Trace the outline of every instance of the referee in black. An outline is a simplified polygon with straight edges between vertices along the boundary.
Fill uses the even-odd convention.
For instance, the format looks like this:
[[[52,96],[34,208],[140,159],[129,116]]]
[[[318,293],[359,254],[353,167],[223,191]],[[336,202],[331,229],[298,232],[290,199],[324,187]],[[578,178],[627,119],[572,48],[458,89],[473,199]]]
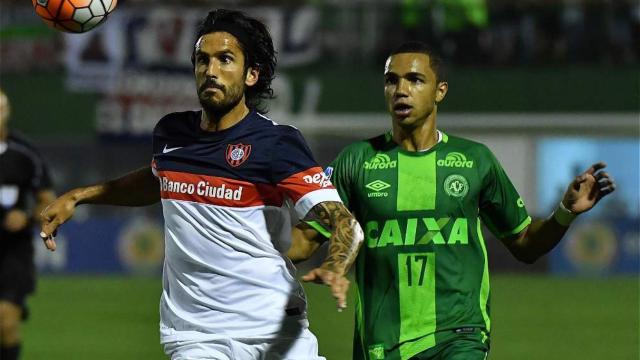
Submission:
[[[35,290],[35,269],[33,257],[34,251],[32,240],[33,221],[41,219],[39,215],[44,207],[55,199],[48,171],[42,159],[35,149],[24,138],[9,134],[8,123],[10,108],[8,98],[0,88],[0,360],[16,360],[19,356],[21,344],[20,327],[26,316],[25,298]]]

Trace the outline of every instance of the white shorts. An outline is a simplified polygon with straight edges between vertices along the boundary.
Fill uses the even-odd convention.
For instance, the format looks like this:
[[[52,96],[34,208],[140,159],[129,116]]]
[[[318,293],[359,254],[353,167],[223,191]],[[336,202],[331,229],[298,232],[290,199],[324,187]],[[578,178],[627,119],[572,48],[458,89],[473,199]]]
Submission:
[[[325,360],[325,358],[318,355],[318,343],[314,334],[309,329],[305,329],[296,337],[284,337],[275,339],[247,338],[223,338],[204,341],[180,341],[164,343],[164,352],[174,360],[297,360]]]

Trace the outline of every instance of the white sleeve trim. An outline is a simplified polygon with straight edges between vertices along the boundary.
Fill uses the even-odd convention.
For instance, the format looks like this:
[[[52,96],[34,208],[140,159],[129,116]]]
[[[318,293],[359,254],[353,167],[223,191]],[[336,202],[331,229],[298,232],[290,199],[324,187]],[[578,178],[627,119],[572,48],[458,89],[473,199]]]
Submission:
[[[338,193],[336,189],[320,189],[308,193],[298,200],[294,207],[294,208],[299,219],[301,219],[305,217],[311,208],[319,203],[327,201],[331,201],[342,202]]]

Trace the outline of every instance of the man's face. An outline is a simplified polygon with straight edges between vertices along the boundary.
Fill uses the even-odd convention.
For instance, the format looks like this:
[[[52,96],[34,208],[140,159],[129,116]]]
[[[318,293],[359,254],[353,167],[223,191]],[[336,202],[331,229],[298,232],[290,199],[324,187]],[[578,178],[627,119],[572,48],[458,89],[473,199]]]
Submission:
[[[10,106],[8,98],[4,92],[0,89],[0,141],[5,140],[8,135],[8,121],[10,113]]]
[[[199,101],[205,110],[220,113],[226,113],[234,107],[244,99],[245,86],[253,85],[249,78],[253,71],[245,71],[245,61],[243,52],[236,38],[231,34],[224,32],[215,32],[204,35],[198,39],[195,48],[195,64],[194,69]]]
[[[430,60],[428,55],[420,53],[400,53],[389,57],[385,66],[384,79],[384,86],[387,109],[395,122],[402,126],[414,127],[423,124],[432,113],[437,103],[444,99],[447,89],[447,82],[437,83],[436,75],[430,66]]]

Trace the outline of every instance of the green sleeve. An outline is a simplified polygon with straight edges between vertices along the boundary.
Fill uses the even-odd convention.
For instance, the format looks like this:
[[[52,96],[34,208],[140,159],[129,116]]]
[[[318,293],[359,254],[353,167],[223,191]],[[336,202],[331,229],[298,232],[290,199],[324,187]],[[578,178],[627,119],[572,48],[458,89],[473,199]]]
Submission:
[[[350,183],[351,185],[352,174],[353,168],[351,160],[347,153],[343,151],[336,159],[333,160],[325,170],[325,173],[329,176],[332,183],[338,192],[341,199],[347,208],[350,208],[351,198]]]
[[[345,150],[334,159],[325,170],[325,174],[329,177],[332,183],[338,192],[341,199],[347,208],[349,208],[351,195],[350,191],[350,187],[353,165],[348,152]],[[315,221],[308,221],[307,223],[323,235],[328,238],[330,237],[330,232],[319,223]]]
[[[480,216],[483,222],[492,233],[499,238],[504,238],[518,233],[525,229],[531,222],[531,219],[527,212],[526,208],[522,199],[513,185],[505,171],[492,153],[486,148],[486,164],[488,165],[484,175],[483,184],[480,197]]]

